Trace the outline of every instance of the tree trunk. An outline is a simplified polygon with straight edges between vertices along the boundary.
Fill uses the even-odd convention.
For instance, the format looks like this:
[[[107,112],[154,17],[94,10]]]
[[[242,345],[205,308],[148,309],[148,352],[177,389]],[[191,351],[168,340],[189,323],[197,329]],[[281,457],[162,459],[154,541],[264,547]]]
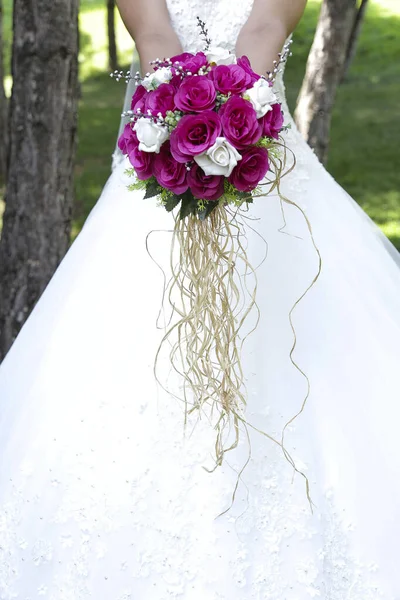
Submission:
[[[361,4],[357,11],[354,21],[347,48],[346,57],[343,69],[342,76],[342,82],[346,77],[347,75],[355,56],[357,48],[358,39],[361,31],[367,8],[368,0],[361,0]]]
[[[69,245],[73,192],[73,168],[77,123],[78,25],[78,0],[14,0],[13,27],[14,31],[12,65],[13,87],[10,109],[10,159],[3,230],[0,245],[0,355],[4,356],[64,255]]]
[[[118,60],[116,39],[115,26],[115,0],[107,0],[107,19],[108,39],[109,61],[109,70],[114,71],[118,69]]]
[[[321,11],[312,47],[308,58],[305,76],[299,96],[295,113],[295,119],[300,131],[313,149],[321,162],[326,162],[328,150],[331,115],[338,85],[342,76],[349,41],[357,9],[356,0],[323,0]]]
[[[0,1],[0,134],[1,140],[0,149],[0,182],[5,183],[7,175],[8,138],[8,129],[7,112],[8,114],[7,100],[4,89],[4,74],[3,51],[3,6],[1,0]]]

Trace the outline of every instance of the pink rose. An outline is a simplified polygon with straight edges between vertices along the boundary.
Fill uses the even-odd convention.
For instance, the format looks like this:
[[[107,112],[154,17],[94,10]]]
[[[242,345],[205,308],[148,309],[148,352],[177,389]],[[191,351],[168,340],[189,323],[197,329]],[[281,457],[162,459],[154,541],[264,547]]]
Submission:
[[[132,128],[131,123],[128,123],[125,127],[118,141],[118,146],[123,153],[124,154],[128,155],[130,162],[135,169],[138,178],[144,180],[145,180],[152,176],[153,172],[153,167],[154,157],[152,153],[139,151],[139,141],[135,132]]]
[[[208,76],[217,90],[224,94],[232,93],[237,94],[244,92],[247,88],[251,86],[251,77],[242,67],[235,64],[228,65],[218,65],[209,72]]]
[[[138,145],[138,141],[135,133],[132,128],[131,123],[126,124],[122,133],[118,140],[118,146],[120,150],[121,150],[123,154],[129,154],[133,147]]]
[[[178,108],[185,112],[200,112],[214,107],[216,98],[216,91],[212,82],[205,76],[196,76],[194,75],[185,77],[181,85],[175,95],[175,103]]]
[[[207,66],[207,58],[203,52],[199,52],[195,54],[185,52],[170,58],[173,64],[177,61],[187,71],[189,71],[193,74],[197,73],[201,67]]]
[[[253,146],[242,151],[242,158],[233,170],[229,180],[237,190],[244,192],[248,192],[256,188],[258,184],[264,177],[269,169],[268,153],[266,149]]]
[[[241,68],[245,70],[248,75],[250,76],[251,80],[248,86],[248,88],[252,87],[255,82],[260,79],[260,75],[254,72],[252,68],[249,60],[247,56],[243,56],[237,59],[237,63]]]
[[[146,111],[151,110],[152,115],[155,116],[160,112],[164,118],[168,110],[173,111],[175,108],[174,96],[176,91],[173,85],[166,83],[162,83],[155,91],[148,92],[146,101],[145,106]]]
[[[159,153],[155,155],[153,172],[159,184],[163,187],[179,195],[188,189],[187,172],[185,165],[176,161],[171,154],[170,143],[171,142],[167,141],[162,145]]]
[[[233,96],[220,108],[219,114],[221,118],[222,127],[226,138],[237,149],[242,149],[249,145],[256,143],[260,139],[262,132],[262,125],[258,122],[256,113],[251,103],[241,97]]]
[[[222,128],[220,119],[218,114],[210,110],[207,110],[199,114],[189,115],[183,116],[179,121],[177,126],[171,133],[170,139],[171,145],[171,152],[177,162],[184,163],[192,160],[194,156],[204,152],[215,143],[216,138],[220,136]]]
[[[147,91],[145,87],[141,85],[138,85],[133,95],[131,103],[131,109],[135,112],[137,112],[137,108],[140,108],[142,112],[144,112],[146,99]]]
[[[278,139],[281,130],[284,122],[284,117],[282,109],[280,103],[276,103],[272,105],[272,110],[268,111],[260,121],[261,121],[263,129],[263,135],[272,138]]]
[[[137,146],[129,155],[129,159],[132,165],[135,169],[138,179],[145,180],[149,179],[153,175],[154,155],[153,153],[144,152],[139,150]]]
[[[204,170],[196,164],[194,164],[191,169],[188,175],[188,183],[192,193],[196,198],[215,201],[219,199],[224,193],[224,176],[209,175],[205,175]]]
[[[139,150],[139,141],[134,131],[132,131],[132,135],[126,146],[129,159],[136,172],[138,179],[145,180],[149,178],[153,175],[154,155],[153,153],[145,152]]]

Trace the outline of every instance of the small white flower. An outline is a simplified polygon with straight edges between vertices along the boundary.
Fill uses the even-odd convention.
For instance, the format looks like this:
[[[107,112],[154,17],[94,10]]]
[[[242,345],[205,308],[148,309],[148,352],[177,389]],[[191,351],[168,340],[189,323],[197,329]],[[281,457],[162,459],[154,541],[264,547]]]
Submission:
[[[271,105],[277,103],[277,98],[275,94],[269,84],[265,79],[261,78],[254,83],[253,87],[246,91],[245,96],[248,96],[257,114],[257,118],[263,117],[266,113],[273,109]]]
[[[143,117],[138,119],[133,128],[139,141],[139,150],[146,152],[152,152],[159,153],[161,145],[168,139],[169,135],[167,127],[154,122],[150,119]]]
[[[225,137],[217,137],[216,142],[206,152],[196,156],[193,158],[202,169],[206,175],[222,175],[226,177],[230,176],[234,167],[236,166],[238,161],[242,158],[240,154],[229,141],[227,141]]]
[[[158,69],[154,72],[143,78],[141,83],[145,87],[147,91],[155,90],[160,85],[163,83],[168,83],[172,78],[172,70],[168,67],[163,67]]]
[[[235,55],[228,50],[222,47],[214,47],[204,52],[209,63],[216,63],[216,65],[227,65],[236,63],[236,59]]]

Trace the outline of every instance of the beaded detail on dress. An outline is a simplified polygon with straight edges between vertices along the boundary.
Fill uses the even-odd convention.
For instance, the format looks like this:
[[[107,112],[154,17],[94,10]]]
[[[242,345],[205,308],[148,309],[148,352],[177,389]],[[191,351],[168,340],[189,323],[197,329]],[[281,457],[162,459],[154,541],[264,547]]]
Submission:
[[[377,580],[379,572],[374,564],[363,564],[353,556],[351,543],[354,527],[343,510],[337,508],[333,493],[312,495],[318,509],[312,516],[299,477],[291,483],[291,470],[278,448],[252,432],[252,459],[244,473],[235,504],[227,514],[216,518],[230,503],[236,476],[248,452],[244,445],[239,447],[237,455],[211,475],[201,467],[210,465],[210,450],[215,437],[207,422],[189,422],[187,439],[182,436],[183,408],[166,395],[155,400],[152,383],[152,367],[148,359],[151,343],[147,340],[144,357],[132,362],[136,375],[148,373],[140,393],[132,397],[133,390],[119,388],[115,377],[113,392],[98,400],[98,394],[84,393],[86,401],[76,403],[70,387],[54,396],[56,402],[47,402],[33,387],[29,399],[34,417],[28,412],[30,438],[22,437],[24,420],[10,423],[15,445],[1,469],[0,506],[0,600],[384,600],[393,600],[381,592]],[[282,406],[267,402],[257,366],[249,372],[248,416],[251,421],[276,436],[285,413]],[[312,434],[311,422],[290,427],[290,448],[299,467],[308,471],[313,447],[305,454],[304,430]],[[116,173],[109,199],[111,205],[124,193],[129,203],[143,202],[126,189],[126,181],[119,184]],[[248,363],[254,366],[260,343],[247,354]],[[153,205],[154,216],[160,210]],[[306,462],[301,467],[299,456]]]
[[[174,427],[182,412],[166,407],[159,422],[150,406],[128,408],[116,416],[112,399],[102,405],[97,416],[84,409],[80,413],[82,429],[72,443],[67,434],[44,433],[42,442],[52,443],[63,458],[64,466],[44,469],[27,459],[9,481],[8,502],[0,507],[0,600],[134,600],[147,597],[152,585],[152,600],[368,600],[384,598],[375,580],[377,565],[364,565],[353,559],[349,546],[352,525],[336,508],[331,491],[320,500],[324,515],[312,516],[299,485],[291,485],[287,466],[277,448],[255,454],[245,478],[248,490],[239,497],[240,508],[215,521],[215,515],[230,502],[231,486],[225,482],[221,471],[215,472],[207,497],[196,498],[209,475],[201,469],[212,436],[205,426],[198,434],[206,441],[201,449],[195,440],[183,442]],[[107,433],[110,422],[118,426],[117,447],[104,453],[99,464],[103,436],[96,437],[94,429]],[[160,457],[158,461],[129,460],[139,452]],[[139,433],[145,422],[150,419],[154,425],[146,439]],[[100,566],[103,576],[93,579],[93,560]],[[204,518],[204,531],[198,529],[198,513]],[[264,416],[271,416],[271,408],[266,407]]]

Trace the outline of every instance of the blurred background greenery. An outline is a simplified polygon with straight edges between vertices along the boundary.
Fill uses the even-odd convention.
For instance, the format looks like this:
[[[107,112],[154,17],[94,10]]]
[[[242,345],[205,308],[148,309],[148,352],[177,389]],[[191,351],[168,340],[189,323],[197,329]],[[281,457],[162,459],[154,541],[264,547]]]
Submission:
[[[340,86],[333,115],[330,152],[327,168],[339,183],[348,191],[383,230],[396,246],[400,249],[400,56],[400,0],[372,0],[362,30],[356,57],[346,81]],[[79,141],[75,173],[75,204],[73,224],[73,237],[77,235],[87,215],[97,200],[110,173],[111,157],[115,145],[124,93],[124,82],[118,84],[109,77],[107,43],[106,8],[104,0],[82,0],[80,15],[81,45],[80,60],[80,74],[82,89],[79,114]],[[305,15],[294,36],[293,55],[287,66],[286,83],[289,105],[293,109],[303,77],[308,54],[313,38],[321,0],[309,0]],[[117,23],[117,40],[121,69],[129,68],[134,46],[119,17]],[[9,65],[11,41],[12,0],[5,0],[4,5],[5,68]],[[10,93],[11,83],[9,72],[6,78],[6,89]]]

